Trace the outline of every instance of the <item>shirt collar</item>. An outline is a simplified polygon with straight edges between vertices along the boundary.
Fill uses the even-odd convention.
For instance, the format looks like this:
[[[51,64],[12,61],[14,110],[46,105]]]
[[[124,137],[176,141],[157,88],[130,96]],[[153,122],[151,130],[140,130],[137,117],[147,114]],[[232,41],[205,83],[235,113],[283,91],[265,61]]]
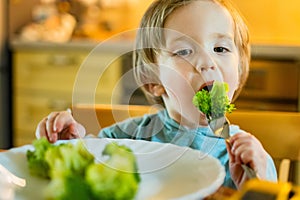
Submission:
[[[199,125],[197,128],[193,129],[180,125],[180,124],[170,117],[166,109],[164,109],[158,113],[158,115],[163,122],[165,122],[165,127],[169,129],[178,130],[186,132],[192,132],[198,135],[202,135],[210,137],[218,137],[213,134],[212,129],[208,126],[203,126]]]

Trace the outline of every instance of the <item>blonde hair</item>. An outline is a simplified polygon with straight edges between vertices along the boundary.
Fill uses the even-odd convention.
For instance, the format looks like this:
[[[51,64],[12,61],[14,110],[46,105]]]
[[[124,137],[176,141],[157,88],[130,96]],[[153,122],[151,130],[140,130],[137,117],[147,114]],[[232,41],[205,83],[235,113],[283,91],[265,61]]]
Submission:
[[[137,33],[135,50],[133,55],[134,73],[137,84],[140,85],[150,103],[155,104],[164,104],[161,98],[156,97],[148,90],[147,85],[152,84],[159,84],[160,82],[158,75],[158,68],[156,64],[156,58],[160,52],[160,47],[164,46],[164,37],[163,30],[165,22],[169,15],[175,10],[192,2],[198,0],[158,0],[153,2],[144,15],[140,24],[140,28]],[[250,55],[250,46],[248,29],[243,19],[239,13],[234,7],[229,0],[206,0],[217,3],[227,9],[233,19],[234,25],[234,40],[239,52],[240,59],[239,68],[239,86],[235,93],[233,100],[235,100],[238,96],[247,79],[249,71]]]

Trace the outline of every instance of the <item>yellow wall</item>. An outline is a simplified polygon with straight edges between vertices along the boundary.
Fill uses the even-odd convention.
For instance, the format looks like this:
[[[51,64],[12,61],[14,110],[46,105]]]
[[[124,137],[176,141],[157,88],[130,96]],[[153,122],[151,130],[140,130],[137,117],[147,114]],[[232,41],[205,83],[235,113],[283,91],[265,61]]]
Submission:
[[[251,42],[255,44],[264,44],[287,45],[300,45],[300,0],[236,0],[232,0],[246,19],[250,30]],[[153,0],[144,0],[142,1],[135,1],[132,11],[131,19],[133,20],[131,25],[132,27],[137,26],[144,12],[149,5]]]
[[[232,0],[236,5],[247,20],[251,35],[252,43],[263,44],[300,45],[300,0]],[[128,6],[124,8],[124,12],[120,12],[119,10],[109,9],[104,12],[107,18],[112,21],[121,23],[121,30],[117,30],[121,32],[124,30],[133,29],[138,27],[142,15],[153,0],[127,0]],[[10,23],[9,32],[11,36],[23,26],[27,23],[31,21],[31,9],[33,5],[40,1],[38,0],[10,0]]]
[[[247,19],[253,43],[264,44],[273,44],[296,45],[300,45],[300,0],[250,0],[232,0],[237,6],[246,19]]]
[[[137,0],[139,1],[135,1],[130,8],[130,17],[132,21],[132,23],[131,21],[133,27],[138,27],[138,26],[143,15],[146,10],[153,1],[154,0]]]

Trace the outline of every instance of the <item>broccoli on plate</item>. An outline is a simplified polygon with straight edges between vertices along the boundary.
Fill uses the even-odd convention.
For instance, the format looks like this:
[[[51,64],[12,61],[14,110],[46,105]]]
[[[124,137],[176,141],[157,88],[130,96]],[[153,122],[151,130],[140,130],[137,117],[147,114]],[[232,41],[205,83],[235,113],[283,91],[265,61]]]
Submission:
[[[50,179],[49,185],[45,189],[45,199],[61,200],[86,199],[94,200],[99,199],[107,199],[124,200],[133,199],[137,192],[140,180],[140,176],[137,172],[137,165],[135,156],[129,147],[112,142],[106,145],[102,154],[109,157],[104,163],[96,163],[94,155],[89,152],[85,147],[82,141],[78,141],[76,144],[68,143],[64,143],[57,145],[51,144],[45,139],[40,139],[33,142],[34,147],[34,151],[27,151],[28,166],[32,175]]]

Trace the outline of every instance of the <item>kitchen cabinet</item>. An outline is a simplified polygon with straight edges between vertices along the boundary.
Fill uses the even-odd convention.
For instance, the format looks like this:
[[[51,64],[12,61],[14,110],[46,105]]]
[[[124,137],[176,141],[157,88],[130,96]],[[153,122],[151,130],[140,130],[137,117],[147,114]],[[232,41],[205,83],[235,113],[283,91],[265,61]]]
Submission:
[[[39,121],[53,111],[65,110],[72,107],[72,103],[105,103],[118,102],[120,97],[120,90],[116,86],[121,75],[121,62],[113,51],[107,52],[91,53],[87,50],[65,49],[55,48],[49,49],[45,48],[29,49],[17,49],[13,51],[13,130],[13,146],[19,146],[25,144],[31,143],[35,136],[35,129]],[[85,68],[89,70],[81,70]]]

